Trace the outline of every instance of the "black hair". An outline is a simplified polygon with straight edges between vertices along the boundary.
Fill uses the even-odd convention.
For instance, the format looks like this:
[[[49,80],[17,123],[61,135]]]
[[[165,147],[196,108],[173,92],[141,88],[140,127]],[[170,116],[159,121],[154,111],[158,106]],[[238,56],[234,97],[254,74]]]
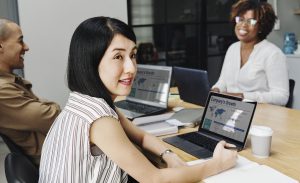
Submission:
[[[102,98],[114,109],[113,102],[110,93],[101,80],[98,71],[98,67],[103,57],[105,52],[111,43],[112,40],[117,33],[124,36],[135,43],[136,43],[136,37],[132,29],[128,25],[121,21],[117,19],[108,17],[94,17],[88,19],[84,21],[78,26],[73,34],[70,45],[68,60],[67,75],[68,86],[70,90],[94,97]]]

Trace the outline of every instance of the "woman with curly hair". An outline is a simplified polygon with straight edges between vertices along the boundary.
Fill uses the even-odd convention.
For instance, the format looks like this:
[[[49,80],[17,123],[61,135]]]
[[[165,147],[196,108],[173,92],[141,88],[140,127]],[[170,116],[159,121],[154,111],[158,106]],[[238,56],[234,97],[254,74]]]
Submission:
[[[248,0],[241,0],[232,6],[231,19],[235,24],[235,33],[239,41],[231,45],[227,51],[220,77],[216,84],[212,87],[212,91],[225,93],[262,103],[268,103],[278,105],[286,105],[289,96],[288,75],[285,56],[279,48],[272,43],[266,40],[266,38],[272,30],[277,18],[271,5],[266,2],[259,2]]]

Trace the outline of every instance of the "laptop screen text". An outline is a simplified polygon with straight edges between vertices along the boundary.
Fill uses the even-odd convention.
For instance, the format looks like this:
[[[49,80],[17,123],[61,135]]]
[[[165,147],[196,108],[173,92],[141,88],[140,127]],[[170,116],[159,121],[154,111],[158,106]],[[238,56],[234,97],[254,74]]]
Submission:
[[[152,69],[140,67],[137,72],[131,91],[128,97],[126,98],[129,100],[142,102],[144,103],[148,101],[150,103],[146,103],[152,105],[158,104],[155,106],[167,106],[168,99],[169,87],[170,70],[156,69],[158,70],[151,68]]]

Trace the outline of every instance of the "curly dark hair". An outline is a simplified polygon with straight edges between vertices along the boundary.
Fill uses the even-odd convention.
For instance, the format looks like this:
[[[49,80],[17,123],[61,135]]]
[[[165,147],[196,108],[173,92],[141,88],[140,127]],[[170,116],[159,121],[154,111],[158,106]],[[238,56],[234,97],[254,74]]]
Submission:
[[[272,30],[277,19],[277,16],[276,16],[272,7],[269,3],[265,2],[259,2],[251,0],[240,0],[232,6],[231,15],[231,20],[234,24],[236,22],[234,21],[236,16],[240,16],[246,13],[247,11],[252,10],[254,11],[254,17],[257,21],[258,25],[258,34],[257,36],[259,40],[264,40],[269,34]]]

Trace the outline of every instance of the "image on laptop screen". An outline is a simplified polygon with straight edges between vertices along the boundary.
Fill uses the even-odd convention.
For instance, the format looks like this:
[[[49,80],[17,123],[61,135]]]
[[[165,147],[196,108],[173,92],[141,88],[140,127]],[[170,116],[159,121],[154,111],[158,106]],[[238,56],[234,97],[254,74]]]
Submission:
[[[207,110],[203,119],[200,127],[205,130],[216,133],[223,136],[243,143],[247,135],[255,108],[256,104],[229,99],[231,98],[226,98],[214,95],[210,96],[206,109]]]
[[[159,66],[143,65],[138,65],[138,68],[134,83],[133,84],[131,91],[129,95],[126,99],[129,100],[142,103],[146,103],[152,105],[160,107],[166,107],[168,102],[168,97],[170,84],[171,74],[172,71],[170,67]]]

